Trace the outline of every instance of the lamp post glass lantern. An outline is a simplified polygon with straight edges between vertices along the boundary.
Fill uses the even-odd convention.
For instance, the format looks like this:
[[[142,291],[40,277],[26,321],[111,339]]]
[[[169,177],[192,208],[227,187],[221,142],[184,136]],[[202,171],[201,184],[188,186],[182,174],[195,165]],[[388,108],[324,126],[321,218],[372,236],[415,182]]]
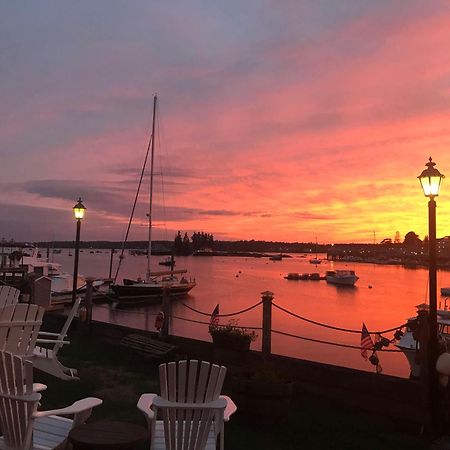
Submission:
[[[82,202],[81,198],[80,197],[77,203],[73,208],[75,219],[80,220],[84,218],[85,213],[86,209]]]
[[[81,222],[84,217],[86,209],[82,202],[81,197],[80,197],[77,203],[73,208],[74,216],[77,222],[76,229],[75,253],[74,264],[73,280],[72,297],[72,304],[75,304],[77,290],[78,268],[79,252],[80,236]]]
[[[418,176],[420,182],[425,196],[429,198],[428,207],[429,251],[429,334],[427,368],[431,426],[435,432],[439,426],[439,406],[438,379],[436,369],[436,363],[438,355],[438,335],[437,312],[437,262],[436,239],[436,204],[435,199],[439,194],[440,185],[444,176],[435,168],[435,164],[430,156],[426,169]]]

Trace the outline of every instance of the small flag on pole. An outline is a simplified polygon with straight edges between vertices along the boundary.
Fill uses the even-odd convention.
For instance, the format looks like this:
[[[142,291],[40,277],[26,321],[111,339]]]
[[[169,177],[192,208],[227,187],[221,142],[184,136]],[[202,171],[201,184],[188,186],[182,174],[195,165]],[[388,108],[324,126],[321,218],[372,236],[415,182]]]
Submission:
[[[367,350],[372,350],[374,345],[371,337],[364,323],[363,323],[362,327],[361,338],[361,355],[364,359],[368,360],[368,355]]]
[[[213,311],[211,315],[210,322],[210,327],[214,327],[218,325],[219,323],[219,316],[218,318],[219,312],[219,304],[217,304]]]

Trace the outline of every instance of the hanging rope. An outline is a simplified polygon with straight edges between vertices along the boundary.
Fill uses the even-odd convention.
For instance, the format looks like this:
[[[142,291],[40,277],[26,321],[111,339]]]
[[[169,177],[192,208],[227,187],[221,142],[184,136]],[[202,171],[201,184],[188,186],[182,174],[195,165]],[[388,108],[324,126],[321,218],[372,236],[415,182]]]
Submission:
[[[315,339],[313,338],[309,338],[302,336],[292,334],[275,330],[272,330],[272,333],[274,333],[303,340],[318,343],[330,345],[339,347],[355,349],[361,350],[361,346],[358,346],[333,342]],[[377,350],[377,351],[397,353],[403,351],[399,350]]]
[[[209,327],[210,323],[208,322],[200,321],[192,319],[182,318],[184,317],[174,316],[173,315],[168,317],[172,317],[171,318],[194,323],[208,325]],[[241,326],[233,325],[233,328],[237,328],[247,330],[262,330],[262,328],[260,327],[255,327]],[[221,327],[221,325],[218,325],[218,327]]]
[[[361,334],[361,330],[346,329],[346,328],[332,326],[332,325],[325,324],[303,317],[292,312],[274,303],[272,303],[273,306],[288,314],[292,316],[300,319],[306,322],[326,328],[349,333]],[[371,334],[382,334],[397,330],[406,326],[406,322],[405,324],[385,330],[381,331],[371,331]]]
[[[217,317],[228,317],[241,314],[249,311],[257,307],[262,304],[262,301],[258,302],[260,303],[255,304],[252,306],[242,310],[233,313],[223,314],[219,314],[215,316]],[[193,311],[199,314],[210,317],[212,313],[206,313],[198,310],[189,306],[182,302],[179,302],[180,304]]]
[[[144,160],[144,163],[142,168],[138,186],[135,197],[130,217],[127,228],[126,233],[124,240],[122,244],[121,253],[119,257],[119,261],[117,269],[114,278],[114,283],[115,283],[120,270],[121,264],[124,257],[125,245],[127,241],[132,221],[137,203],[140,190],[143,178],[145,173],[145,169],[153,137],[154,136],[150,136]]]

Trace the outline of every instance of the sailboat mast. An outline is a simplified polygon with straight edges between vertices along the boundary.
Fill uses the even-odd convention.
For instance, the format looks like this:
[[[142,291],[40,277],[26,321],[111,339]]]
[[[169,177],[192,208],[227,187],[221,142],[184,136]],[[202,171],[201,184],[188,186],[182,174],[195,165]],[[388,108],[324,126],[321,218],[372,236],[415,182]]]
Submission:
[[[146,277],[147,281],[150,281],[151,275],[150,263],[151,261],[151,252],[152,248],[151,244],[152,240],[152,215],[153,193],[153,187],[154,165],[154,155],[155,133],[156,108],[157,100],[157,95],[154,96],[153,111],[152,125],[151,142],[151,155],[150,176],[149,199],[148,225],[148,241],[147,264],[147,272]]]

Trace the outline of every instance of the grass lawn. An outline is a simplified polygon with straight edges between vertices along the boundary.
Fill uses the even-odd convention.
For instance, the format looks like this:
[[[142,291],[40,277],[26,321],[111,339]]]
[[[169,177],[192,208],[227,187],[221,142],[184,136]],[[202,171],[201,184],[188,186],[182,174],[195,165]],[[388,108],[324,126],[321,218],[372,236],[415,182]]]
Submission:
[[[399,428],[395,422],[359,411],[351,410],[320,396],[305,393],[295,400],[294,411],[285,423],[271,426],[254,423],[242,414],[238,411],[225,426],[225,445],[226,449],[249,450],[255,449],[279,450],[299,449],[318,450],[332,449],[355,450],[416,450],[429,448],[430,442],[418,436],[418,429],[414,431]],[[91,420],[101,419],[124,420],[145,426],[143,415],[136,408],[138,397],[145,392],[159,392],[158,363],[145,361],[141,355],[125,348],[75,334],[71,336],[71,344],[60,351],[61,359],[67,366],[79,369],[80,381],[63,381],[49,375],[36,371],[35,381],[44,383],[49,387],[43,394],[41,410],[66,406],[73,401],[89,396],[95,396],[104,399],[103,405],[95,409]],[[228,394],[233,398],[233,392],[223,392]]]

